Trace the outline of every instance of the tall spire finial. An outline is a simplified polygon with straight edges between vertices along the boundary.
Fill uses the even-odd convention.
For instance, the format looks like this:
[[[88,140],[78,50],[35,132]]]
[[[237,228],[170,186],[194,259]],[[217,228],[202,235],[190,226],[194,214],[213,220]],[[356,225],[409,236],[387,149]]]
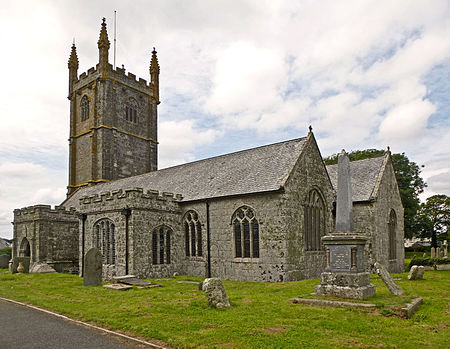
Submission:
[[[311,133],[313,129],[311,125],[309,125],[308,129],[309,127],[309,132]]]
[[[106,26],[106,20],[104,17],[102,20],[100,35],[98,42],[99,54],[99,62],[100,66],[105,66],[109,63],[108,60],[108,53],[110,46],[110,40],[109,42]]]
[[[68,68],[77,70],[79,65],[79,63],[76,50],[75,41],[74,39],[71,49],[71,52],[68,63]]]
[[[153,95],[158,104],[159,104],[159,78],[160,68],[158,63],[157,52],[154,46],[153,48],[150,69],[151,84],[153,91]]]

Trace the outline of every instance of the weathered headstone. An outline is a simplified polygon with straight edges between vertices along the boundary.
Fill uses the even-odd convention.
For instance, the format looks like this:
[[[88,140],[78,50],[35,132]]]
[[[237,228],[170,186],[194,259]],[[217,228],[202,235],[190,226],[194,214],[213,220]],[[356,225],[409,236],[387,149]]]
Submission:
[[[424,259],[428,256],[427,255],[425,252],[423,255],[423,259]]]
[[[84,260],[83,286],[97,286],[102,284],[102,255],[100,251],[96,248],[91,248],[85,255]]]
[[[437,258],[443,258],[443,247],[438,247],[437,250]]]
[[[431,247],[431,258],[435,258],[436,256],[436,249],[433,247]]]
[[[375,261],[374,265],[376,273],[378,274],[389,290],[392,294],[397,295],[403,295],[403,291],[401,289],[393,279],[389,273],[386,268],[379,263]]]
[[[4,255],[0,255],[0,268],[7,269],[9,265],[10,256],[6,254],[2,254]]]
[[[30,267],[30,273],[56,273],[55,269],[46,263],[40,262],[36,263],[33,263]]]
[[[448,249],[447,240],[444,240],[443,249],[443,258],[448,258]]]
[[[220,308],[230,307],[230,303],[226,294],[225,289],[222,282],[219,278],[208,278],[203,281],[202,286],[203,291],[204,291],[207,298],[209,304],[215,307]]]
[[[412,266],[408,276],[408,280],[419,280],[423,279],[424,272],[424,268],[423,266],[419,266],[413,265],[415,266]]]

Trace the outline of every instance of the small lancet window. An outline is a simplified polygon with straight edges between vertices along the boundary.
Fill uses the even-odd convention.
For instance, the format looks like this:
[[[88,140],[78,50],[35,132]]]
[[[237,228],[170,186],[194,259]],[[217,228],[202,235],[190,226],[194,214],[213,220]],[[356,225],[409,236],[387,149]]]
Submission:
[[[391,209],[389,217],[388,225],[389,241],[389,259],[394,261],[397,257],[396,244],[396,237],[397,219],[396,215],[395,210]]]
[[[89,117],[89,98],[86,96],[88,95],[84,95],[81,100],[80,106],[81,108],[81,121],[84,121],[88,119]]]
[[[94,229],[94,246],[99,249],[102,254],[102,260],[103,264],[116,264],[116,243],[115,226],[113,222],[108,219],[102,219],[95,224]]]
[[[184,222],[185,238],[185,252],[186,256],[203,256],[202,228],[201,223],[198,216],[197,212],[190,210],[185,214],[183,222]]]
[[[172,230],[166,226],[162,226],[155,229],[151,234],[152,238],[152,264],[156,265],[159,264],[171,264],[171,240]]]
[[[259,223],[253,210],[246,206],[242,206],[233,214],[232,221],[234,235],[235,253],[235,258],[259,258]]]

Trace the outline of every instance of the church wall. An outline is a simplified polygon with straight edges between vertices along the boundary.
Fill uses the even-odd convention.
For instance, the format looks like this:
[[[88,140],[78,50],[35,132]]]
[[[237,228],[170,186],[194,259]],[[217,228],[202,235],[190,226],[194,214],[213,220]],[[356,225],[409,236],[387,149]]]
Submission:
[[[281,194],[273,192],[214,199],[209,200],[211,248],[211,275],[218,278],[247,281],[281,281],[285,279],[285,258],[286,242],[282,219],[279,218],[279,205]],[[236,210],[244,205],[252,208],[258,221],[260,237],[259,244],[259,258],[235,258],[234,243],[234,236],[232,222],[232,217]],[[185,274],[205,277],[207,273],[206,252],[206,202],[199,203],[182,203],[183,214],[192,209],[199,213],[202,223],[204,257],[186,257],[183,248],[184,266],[182,270]],[[184,249],[184,235],[183,237],[183,247]]]
[[[37,205],[14,211],[14,246],[13,257],[24,257],[24,251],[20,248],[25,237],[30,245],[30,263],[41,262],[45,262],[52,266],[57,272],[72,272],[76,271],[78,264],[78,219],[74,210],[67,210],[61,206],[54,209],[47,205]]]
[[[124,209],[128,209],[130,214],[128,220],[128,273],[141,277],[166,277],[172,275],[174,271],[179,270],[180,240],[180,214],[179,201],[181,197],[168,193],[159,193],[155,190],[144,193],[141,188],[132,188],[122,191],[105,192],[97,196],[80,198],[80,212],[86,215],[84,237],[84,253],[96,245],[96,223],[107,221],[114,224],[115,238],[115,263],[105,262],[103,266],[103,278],[108,279],[126,274],[126,218]],[[152,230],[161,226],[172,228],[171,243],[171,264],[152,264]],[[80,225],[80,242],[79,251],[83,250],[81,243],[83,231]],[[107,254],[103,247],[102,254]],[[82,261],[80,252],[80,266]]]
[[[305,279],[318,277],[326,266],[325,250],[313,251],[307,251],[304,242],[305,227],[304,226],[304,205],[307,201],[308,193],[313,189],[318,190],[322,195],[325,207],[324,218],[325,225],[323,235],[327,234],[333,230],[332,205],[334,198],[334,192],[323,162],[320,152],[313,136],[311,135],[300,157],[295,165],[285,186],[285,192],[282,197],[280,202],[279,217],[285,221],[286,248],[286,281]]]
[[[404,212],[391,160],[389,158],[382,176],[374,205],[374,236],[376,248],[376,257],[378,262],[386,266],[390,272],[404,272]],[[389,261],[389,232],[388,223],[391,209],[395,211],[397,220],[396,231],[396,259]]]

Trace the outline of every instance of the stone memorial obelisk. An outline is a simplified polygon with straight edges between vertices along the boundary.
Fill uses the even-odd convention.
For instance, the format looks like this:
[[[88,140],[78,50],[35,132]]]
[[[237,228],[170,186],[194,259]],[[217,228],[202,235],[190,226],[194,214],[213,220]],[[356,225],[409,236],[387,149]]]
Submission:
[[[365,265],[364,250],[368,237],[361,233],[353,232],[353,207],[350,166],[350,162],[347,154],[343,150],[338,156],[338,176],[336,222],[335,232],[323,237],[322,241],[325,246],[327,254],[327,268],[321,275],[321,284],[315,287],[315,294],[321,296],[330,296],[342,298],[361,299],[369,298],[375,294],[375,286],[370,284],[370,273],[366,271]]]

